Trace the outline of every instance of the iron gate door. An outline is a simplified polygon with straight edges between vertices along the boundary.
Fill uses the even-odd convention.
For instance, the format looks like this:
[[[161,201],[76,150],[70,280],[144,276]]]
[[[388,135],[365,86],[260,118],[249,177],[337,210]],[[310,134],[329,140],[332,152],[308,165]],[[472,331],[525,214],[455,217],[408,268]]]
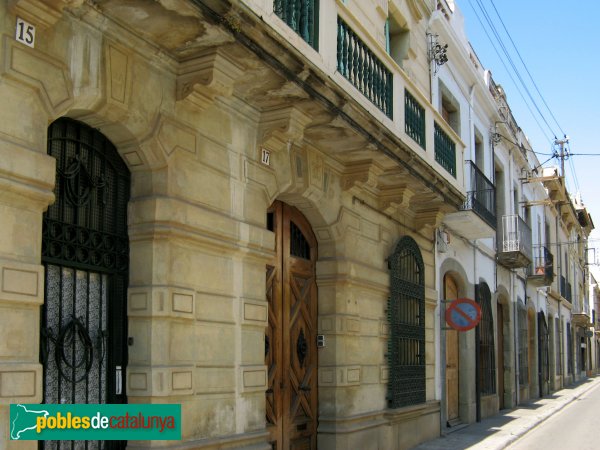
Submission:
[[[549,333],[544,313],[540,311],[538,314],[538,344],[539,378],[539,397],[543,397],[544,393],[548,392],[549,378]]]
[[[62,118],[53,123],[48,129],[48,154],[56,158],[56,202],[49,207],[43,218],[42,257],[45,268],[45,300],[41,318],[41,361],[43,365],[44,403],[126,403],[124,378],[127,359],[126,338],[126,292],[128,281],[129,248],[127,233],[127,205],[129,197],[130,178],[129,171],[112,144],[98,131],[72,119]],[[45,441],[42,447],[54,449],[117,449],[126,447],[124,442]]]

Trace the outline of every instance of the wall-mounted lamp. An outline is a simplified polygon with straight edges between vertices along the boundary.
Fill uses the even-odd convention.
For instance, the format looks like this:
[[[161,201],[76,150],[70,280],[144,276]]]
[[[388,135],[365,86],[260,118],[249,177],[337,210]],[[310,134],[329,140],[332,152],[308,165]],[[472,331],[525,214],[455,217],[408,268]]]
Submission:
[[[427,33],[428,41],[428,56],[429,62],[433,64],[433,74],[437,73],[439,67],[443,65],[448,62],[448,58],[447,54],[448,44],[441,45],[438,39],[440,35],[429,33]]]

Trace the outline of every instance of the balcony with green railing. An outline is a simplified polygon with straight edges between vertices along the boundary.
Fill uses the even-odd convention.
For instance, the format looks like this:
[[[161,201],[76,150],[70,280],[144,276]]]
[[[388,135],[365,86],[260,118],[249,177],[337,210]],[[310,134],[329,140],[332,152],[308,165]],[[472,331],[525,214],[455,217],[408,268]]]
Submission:
[[[435,122],[434,135],[434,146],[435,160],[447,171],[454,177],[456,177],[456,144],[452,139],[442,128],[437,122]]]
[[[420,146],[425,150],[426,144],[425,110],[421,105],[408,90],[405,90],[405,132]]]
[[[279,17],[305,41],[314,49],[318,50],[319,20],[319,0],[274,0],[273,6],[275,14]]]
[[[391,72],[374,53],[340,17],[338,17],[337,52],[337,68],[340,73],[355,86],[358,90],[391,119],[392,115],[393,84]]]
[[[457,190],[464,190],[463,161],[464,143],[456,132],[446,124],[439,110],[431,104],[426,87],[419,84],[414,74],[402,66],[386,49],[386,44],[379,34],[375,33],[371,23],[365,23],[353,4],[339,1],[319,6],[319,0],[274,0],[270,2],[261,2],[257,0],[240,0],[252,8],[261,19],[290,44],[290,50],[298,57],[306,60],[302,74],[310,77],[302,83],[312,84],[319,80],[326,80],[327,86],[335,91],[337,95],[325,95],[346,113],[354,111],[357,105],[381,126],[382,135],[391,137],[390,146],[399,152],[412,151],[418,157],[413,162],[436,168],[438,174]],[[326,92],[317,91],[310,94],[318,97]],[[386,9],[387,2],[381,1],[382,11]]]

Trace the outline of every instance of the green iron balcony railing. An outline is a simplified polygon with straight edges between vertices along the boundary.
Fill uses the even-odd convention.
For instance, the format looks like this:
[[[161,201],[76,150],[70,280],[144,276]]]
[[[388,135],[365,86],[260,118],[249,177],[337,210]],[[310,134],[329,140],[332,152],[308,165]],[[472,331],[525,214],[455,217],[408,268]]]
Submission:
[[[314,49],[318,50],[319,10],[319,0],[274,0],[274,13],[278,16],[304,40]]]
[[[435,160],[454,177],[456,177],[456,146],[454,142],[446,132],[435,122],[434,133],[434,144]]]
[[[393,96],[392,81],[392,74],[367,46],[343,20],[338,17],[337,52],[337,69],[348,80],[365,96],[391,119],[392,115],[392,100]]]
[[[425,139],[425,110],[409,92],[405,89],[405,132],[424,149],[426,148]]]

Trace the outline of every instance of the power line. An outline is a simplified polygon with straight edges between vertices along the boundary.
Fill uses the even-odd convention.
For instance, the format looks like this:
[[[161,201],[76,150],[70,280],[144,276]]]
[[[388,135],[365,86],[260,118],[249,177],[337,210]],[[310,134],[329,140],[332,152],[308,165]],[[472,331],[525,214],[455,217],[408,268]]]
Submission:
[[[500,46],[509,63],[531,101],[534,107],[552,135],[556,135],[549,124],[533,97],[522,77],[507,49],[491,18],[481,0],[476,0],[482,13]]]
[[[529,104],[526,100],[522,92],[514,78],[511,72],[508,68],[505,62],[493,41],[479,14],[473,5],[472,1],[469,0],[469,3],[472,9],[482,28],[499,59],[513,83],[528,110],[538,126],[543,135],[551,142],[539,121],[537,117],[532,110]]]
[[[513,39],[495,5],[494,0],[489,0],[493,7],[498,17],[518,56],[530,79],[538,94],[555,123],[563,135],[566,134],[558,122],[552,111],[548,105],[544,97],[541,93],[537,85],[520,53]]]

